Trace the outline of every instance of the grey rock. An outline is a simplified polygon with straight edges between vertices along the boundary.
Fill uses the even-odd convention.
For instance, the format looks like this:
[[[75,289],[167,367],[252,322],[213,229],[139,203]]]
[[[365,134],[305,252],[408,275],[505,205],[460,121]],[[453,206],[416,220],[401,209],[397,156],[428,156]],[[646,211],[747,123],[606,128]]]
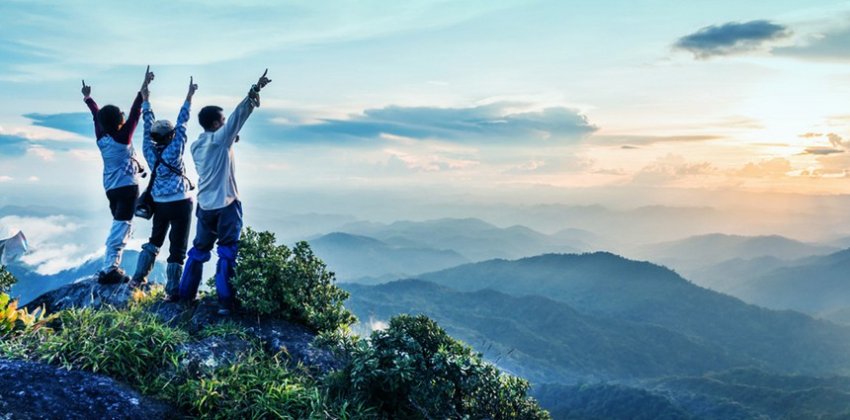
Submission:
[[[63,369],[55,366],[26,361],[0,359],[0,418],[19,419],[148,419],[176,418],[180,415],[177,410],[162,402],[139,394],[128,386],[102,375],[81,371]]]
[[[243,338],[233,335],[208,337],[196,342],[190,342],[177,347],[177,351],[183,353],[180,362],[181,367],[187,369],[190,375],[197,376],[203,373],[210,372],[220,367],[228,366],[241,360],[251,350],[252,344]]]
[[[68,284],[43,294],[25,305],[30,312],[44,305],[47,312],[51,313],[70,308],[90,308],[97,309],[108,306],[119,308],[126,307],[131,299],[133,290],[125,284],[114,284],[106,285],[98,283],[95,276],[74,283]],[[148,284],[142,287],[149,287]]]

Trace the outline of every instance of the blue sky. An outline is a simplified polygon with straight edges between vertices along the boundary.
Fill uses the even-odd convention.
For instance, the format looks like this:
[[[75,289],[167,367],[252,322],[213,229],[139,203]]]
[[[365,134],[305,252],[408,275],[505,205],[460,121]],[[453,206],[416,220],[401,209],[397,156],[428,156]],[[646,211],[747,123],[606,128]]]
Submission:
[[[61,196],[83,208],[105,212],[100,184],[101,165],[79,88],[85,78],[99,103],[129,107],[148,63],[158,76],[151,88],[153,106],[159,118],[175,118],[191,74],[200,86],[192,115],[203,105],[217,104],[229,112],[266,67],[273,82],[263,93],[263,106],[249,119],[237,148],[237,180],[243,188],[308,188],[328,194],[359,189],[432,190],[465,193],[486,190],[503,202],[524,202],[523,190],[597,188],[618,194],[631,188],[677,189],[808,194],[845,194],[849,192],[850,84],[850,1],[553,1],[355,1],[293,2],[156,1],[125,3],[8,0],[0,5],[0,204],[55,204]],[[190,120],[190,140],[200,133],[196,118]]]

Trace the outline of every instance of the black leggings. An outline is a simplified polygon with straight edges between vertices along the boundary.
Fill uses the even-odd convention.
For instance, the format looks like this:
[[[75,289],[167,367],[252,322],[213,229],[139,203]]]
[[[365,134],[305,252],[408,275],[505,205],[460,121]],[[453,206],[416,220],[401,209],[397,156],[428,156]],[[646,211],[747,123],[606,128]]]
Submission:
[[[111,212],[114,220],[121,221],[130,221],[134,217],[135,205],[139,193],[137,185],[129,185],[112,189],[106,191],[106,195],[108,199]]]
[[[187,251],[191,218],[193,207],[193,202],[191,198],[172,202],[154,203],[154,211],[152,232],[149,242],[159,248],[163,245],[165,238],[170,226],[169,241],[169,256],[167,260],[168,263],[174,263],[183,264]]]

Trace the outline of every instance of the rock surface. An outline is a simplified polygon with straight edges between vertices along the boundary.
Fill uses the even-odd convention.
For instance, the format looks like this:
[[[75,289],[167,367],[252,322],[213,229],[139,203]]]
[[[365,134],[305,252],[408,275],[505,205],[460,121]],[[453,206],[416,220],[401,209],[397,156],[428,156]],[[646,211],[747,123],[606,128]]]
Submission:
[[[55,366],[32,362],[0,359],[0,418],[19,419],[152,419],[175,418],[177,412],[165,403],[141,395],[127,386],[105,376],[82,371],[66,370]]]
[[[159,302],[149,305],[148,310],[163,321],[174,327],[182,327],[194,335],[204,328],[223,322],[232,322],[245,329],[247,336],[257,338],[268,353],[275,354],[281,352],[294,364],[301,364],[309,370],[320,373],[341,367],[342,363],[330,350],[315,347],[312,342],[316,334],[305,326],[284,320],[239,313],[226,317],[217,315],[218,306],[212,299],[205,299],[188,304]],[[94,279],[86,279],[43,294],[25,306],[32,311],[44,305],[48,313],[70,308],[100,308],[106,306],[119,308],[126,307],[132,296],[132,290],[125,285],[101,285]],[[227,364],[235,359],[231,353],[243,348],[250,348],[248,339],[228,336],[228,340],[201,340],[187,345],[193,359],[186,362],[191,366],[200,366],[201,361],[206,364]],[[234,340],[243,342],[237,345]]]
[[[132,297],[132,290],[125,284],[104,285],[97,282],[95,276],[78,282],[65,285],[42,295],[29,302],[25,307],[31,311],[44,306],[48,313],[51,313],[70,308],[92,308],[97,309],[107,306],[121,308],[126,306]]]

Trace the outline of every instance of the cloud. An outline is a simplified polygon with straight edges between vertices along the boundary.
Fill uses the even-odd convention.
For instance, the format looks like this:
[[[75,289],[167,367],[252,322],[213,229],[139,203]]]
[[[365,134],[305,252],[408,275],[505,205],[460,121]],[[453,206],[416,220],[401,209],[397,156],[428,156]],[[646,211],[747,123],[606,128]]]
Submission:
[[[829,133],[825,134],[817,133],[807,133],[799,136],[805,138],[823,138],[825,136],[831,146],[817,146],[809,147],[804,150],[803,154],[816,155],[828,155],[842,153],[846,151],[848,146],[843,138],[839,135],[835,133]]]
[[[25,155],[31,144],[29,140],[23,137],[14,135],[0,134],[0,157],[19,157]]]
[[[831,61],[829,60],[844,61],[850,59],[850,30],[850,26],[834,32],[817,34],[804,44],[779,48],[774,49],[774,53],[782,55],[791,56],[807,59]]]
[[[282,141],[312,143],[319,142],[375,144],[375,140],[398,138],[421,140],[442,140],[460,143],[483,143],[516,144],[532,141],[557,143],[575,142],[598,129],[589,123],[586,117],[575,110],[562,107],[552,107],[537,111],[518,112],[513,109],[524,104],[501,102],[492,104],[462,108],[412,107],[393,106],[365,110],[362,114],[352,115],[345,119],[325,119],[309,123],[279,123],[271,118],[254,126],[256,134],[270,141],[277,139]]]
[[[748,163],[736,172],[736,175],[744,177],[752,177],[756,178],[761,177],[770,177],[783,176],[792,171],[792,167],[789,160],[782,158],[774,158],[769,160],[764,160],[755,163],[753,162]]]
[[[93,122],[91,113],[79,112],[69,113],[48,114],[34,113],[24,114],[23,117],[30,119],[33,125],[43,127],[56,129],[78,134],[89,137],[95,137]]]
[[[645,146],[658,143],[673,143],[696,142],[701,142],[722,139],[724,136],[708,135],[691,135],[669,136],[655,136],[633,135],[594,135],[589,140],[590,143],[601,145],[621,145],[621,149],[636,149],[640,146]]]
[[[791,32],[787,27],[764,20],[755,20],[743,23],[733,22],[705,27],[694,33],[681,38],[674,44],[674,48],[692,52],[697,59],[707,59],[714,56],[722,56],[747,52],[759,49],[763,44],[790,36]]]
[[[670,153],[666,155],[659,157],[654,161],[637,172],[632,180],[633,183],[643,185],[651,185],[664,184],[673,181],[680,180],[687,177],[708,175],[716,172],[717,170],[711,163],[706,161],[698,162],[690,162],[683,156]]]

